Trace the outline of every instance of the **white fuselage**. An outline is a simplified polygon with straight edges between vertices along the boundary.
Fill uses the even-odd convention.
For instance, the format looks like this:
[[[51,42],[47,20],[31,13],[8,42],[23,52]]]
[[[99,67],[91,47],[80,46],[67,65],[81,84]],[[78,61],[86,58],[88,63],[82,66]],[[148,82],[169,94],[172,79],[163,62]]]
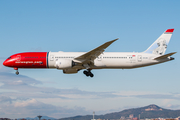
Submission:
[[[160,63],[165,62],[170,60],[170,58],[166,58],[161,60],[155,60],[153,59],[161,55],[158,55],[145,53],[127,52],[105,52],[100,55],[94,61],[94,65],[91,65],[90,68],[93,69],[128,69],[142,67],[151,65]],[[67,60],[74,60],[74,58],[75,58],[85,53],[86,52],[49,52],[48,59],[48,67],[51,68],[56,68],[55,64],[57,63],[55,62],[62,59]],[[80,69],[85,69],[85,67],[83,66],[75,66],[75,68]]]

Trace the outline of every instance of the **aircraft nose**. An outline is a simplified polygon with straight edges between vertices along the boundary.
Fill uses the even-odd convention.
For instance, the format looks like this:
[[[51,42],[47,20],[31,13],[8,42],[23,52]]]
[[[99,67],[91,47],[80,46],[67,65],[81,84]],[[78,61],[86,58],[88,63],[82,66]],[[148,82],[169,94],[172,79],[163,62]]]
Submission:
[[[10,62],[7,58],[3,63],[3,65],[8,67],[11,66]]]
[[[11,58],[13,57],[10,57],[6,59],[3,63],[4,66],[11,67],[13,66],[14,59]]]
[[[4,66],[7,66],[7,62],[6,59],[3,63]]]

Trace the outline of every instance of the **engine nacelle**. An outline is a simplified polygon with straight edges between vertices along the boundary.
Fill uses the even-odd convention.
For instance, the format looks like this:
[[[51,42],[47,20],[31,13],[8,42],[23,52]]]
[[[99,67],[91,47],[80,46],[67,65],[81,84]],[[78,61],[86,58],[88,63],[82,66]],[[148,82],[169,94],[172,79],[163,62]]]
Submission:
[[[75,65],[74,61],[66,59],[58,59],[60,60],[56,61],[55,66],[57,69],[66,69],[71,68]]]
[[[63,72],[65,74],[71,74],[79,72],[75,69],[64,69]]]

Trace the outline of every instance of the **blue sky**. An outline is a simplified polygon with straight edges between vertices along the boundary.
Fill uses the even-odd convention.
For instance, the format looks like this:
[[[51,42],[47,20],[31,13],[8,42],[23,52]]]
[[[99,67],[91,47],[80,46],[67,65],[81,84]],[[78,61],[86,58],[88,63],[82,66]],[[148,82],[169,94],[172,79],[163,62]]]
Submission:
[[[34,117],[40,114],[56,118],[68,117],[78,115],[85,115],[90,114],[94,111],[98,114],[102,114],[120,111],[124,109],[145,106],[151,104],[155,104],[168,109],[180,109],[180,79],[179,48],[180,43],[179,39],[180,27],[180,12],[179,1],[158,0],[158,1],[143,0],[133,1],[123,1],[115,0],[111,1],[105,0],[96,0],[87,1],[79,0],[75,1],[71,0],[52,1],[48,0],[38,1],[27,1],[22,0],[16,1],[8,0],[10,1],[0,1],[0,66],[0,116],[12,118],[29,117]],[[86,77],[81,71],[77,74],[69,75],[63,74],[62,71],[54,69],[19,69],[20,75],[16,77],[15,72],[12,68],[7,68],[2,65],[3,61],[12,54],[23,52],[36,51],[50,51],[54,52],[59,51],[71,52],[75,51],[80,52],[87,52],[108,41],[118,38],[120,39],[106,49],[107,52],[141,52],[147,49],[165,30],[170,28],[175,28],[173,35],[167,49],[166,53],[179,52],[172,57],[176,57],[174,61],[169,62],[153,66],[129,70],[92,70],[96,77],[92,78]]]

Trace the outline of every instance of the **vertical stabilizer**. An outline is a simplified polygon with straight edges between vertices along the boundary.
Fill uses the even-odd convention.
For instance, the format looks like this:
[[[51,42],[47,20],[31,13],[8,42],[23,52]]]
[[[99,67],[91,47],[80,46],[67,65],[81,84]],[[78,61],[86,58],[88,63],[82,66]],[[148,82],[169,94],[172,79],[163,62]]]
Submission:
[[[166,30],[153,44],[144,52],[147,53],[148,53],[160,55],[164,55],[167,48],[167,46],[169,42],[171,37],[174,30],[175,29],[170,29]]]

